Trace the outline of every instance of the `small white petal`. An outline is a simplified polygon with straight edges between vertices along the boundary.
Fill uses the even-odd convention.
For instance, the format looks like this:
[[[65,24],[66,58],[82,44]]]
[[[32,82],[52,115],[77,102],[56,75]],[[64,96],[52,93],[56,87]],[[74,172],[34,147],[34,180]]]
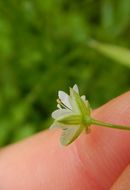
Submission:
[[[88,100],[85,100],[84,102],[86,105],[87,107],[89,103]]]
[[[59,91],[58,94],[58,95],[60,99],[67,107],[71,109],[71,105],[69,101],[69,95],[67,94],[63,91]]]
[[[86,99],[85,95],[82,95],[81,97],[84,102]]]
[[[73,90],[79,94],[79,90],[77,85],[76,84],[73,86]]]
[[[61,123],[55,122],[49,127],[50,130],[57,129],[55,128],[63,129],[63,130],[67,128],[68,126]],[[69,125],[69,127],[70,127],[70,126]]]
[[[52,129],[59,128],[63,129],[67,126],[60,123],[54,121],[53,124],[49,127],[50,131]]]
[[[57,118],[67,115],[72,114],[72,111],[71,110],[63,109],[59,109],[57,110],[52,113],[52,117],[55,119],[59,119]]]
[[[56,122],[54,122],[50,127],[49,129],[52,129],[59,128],[59,124]]]
[[[65,146],[71,143],[80,135],[84,128],[78,125],[74,126],[71,126],[67,127],[66,126],[62,133],[60,140],[63,146],[64,144]]]
[[[58,104],[57,103],[57,108],[62,109],[62,107]]]

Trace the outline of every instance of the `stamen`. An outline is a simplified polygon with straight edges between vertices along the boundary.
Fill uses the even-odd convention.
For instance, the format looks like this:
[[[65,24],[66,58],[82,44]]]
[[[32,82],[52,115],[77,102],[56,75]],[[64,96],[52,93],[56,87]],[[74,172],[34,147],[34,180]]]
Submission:
[[[66,108],[70,110],[72,110],[64,104],[61,100],[62,99],[57,99],[57,102],[61,107]]]

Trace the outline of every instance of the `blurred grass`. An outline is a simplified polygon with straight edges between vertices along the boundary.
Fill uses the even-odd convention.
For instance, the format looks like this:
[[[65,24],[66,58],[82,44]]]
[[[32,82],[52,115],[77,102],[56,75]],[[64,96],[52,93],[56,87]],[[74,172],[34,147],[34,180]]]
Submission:
[[[91,41],[87,44],[92,48],[93,48],[104,55],[105,55],[118,62],[119,63],[123,64],[128,67],[130,68],[130,50],[125,48],[109,44],[106,44],[100,43],[94,40],[89,40]]]
[[[23,0],[19,1],[11,0],[1,0],[0,3],[0,146],[11,143],[42,130],[48,127],[51,122],[50,115],[53,110],[56,106],[55,100],[59,89],[68,90],[68,87],[76,83],[79,85],[82,93],[86,93],[93,107],[99,106],[114,97],[128,90],[130,82],[130,69],[124,65],[124,58],[120,62],[120,57],[124,53],[121,51],[119,56],[116,52],[116,60],[110,52],[111,44],[118,47],[130,48],[130,37],[129,33],[130,25],[130,1],[128,0],[75,0],[70,1],[66,0],[49,0],[45,1],[39,0]],[[104,50],[104,46],[102,50],[103,55],[98,53],[99,49],[96,50],[89,47],[89,43],[92,38],[104,44],[109,44],[109,56]],[[127,57],[127,62],[130,62]],[[122,65],[117,63],[123,63]]]

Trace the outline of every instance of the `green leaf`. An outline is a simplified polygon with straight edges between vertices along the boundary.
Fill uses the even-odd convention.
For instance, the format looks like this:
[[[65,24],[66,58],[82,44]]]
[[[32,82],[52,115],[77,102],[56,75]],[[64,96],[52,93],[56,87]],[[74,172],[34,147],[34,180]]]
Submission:
[[[90,41],[89,45],[96,50],[106,56],[109,57],[114,60],[128,67],[130,67],[130,50],[123,47],[118,46],[109,44],[101,43],[94,40],[93,40],[91,41]]]

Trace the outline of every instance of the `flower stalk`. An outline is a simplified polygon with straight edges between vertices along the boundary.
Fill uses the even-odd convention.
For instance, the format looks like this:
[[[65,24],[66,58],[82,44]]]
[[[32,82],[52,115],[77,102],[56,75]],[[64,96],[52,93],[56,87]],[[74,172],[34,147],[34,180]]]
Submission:
[[[99,126],[107,127],[117,129],[126,130],[130,130],[130,127],[129,126],[117,125],[110,123],[108,123],[100,121],[93,119],[91,119],[91,124],[93,124]]]

